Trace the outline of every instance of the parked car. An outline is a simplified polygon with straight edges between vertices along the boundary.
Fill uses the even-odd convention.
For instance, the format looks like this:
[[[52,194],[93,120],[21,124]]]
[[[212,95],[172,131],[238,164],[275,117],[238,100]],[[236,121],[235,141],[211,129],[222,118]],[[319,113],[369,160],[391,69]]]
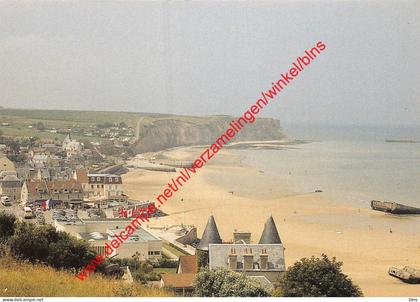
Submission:
[[[24,218],[28,219],[32,219],[34,217],[32,209],[29,207],[24,207]]]
[[[8,198],[10,197],[4,196],[2,196],[1,199],[1,204],[5,206],[10,206],[12,205],[12,201]]]

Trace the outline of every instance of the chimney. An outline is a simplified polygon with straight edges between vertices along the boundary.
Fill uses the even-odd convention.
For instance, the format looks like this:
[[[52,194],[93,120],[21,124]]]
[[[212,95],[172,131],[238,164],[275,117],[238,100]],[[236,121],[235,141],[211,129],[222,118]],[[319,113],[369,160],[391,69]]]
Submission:
[[[263,270],[268,270],[268,256],[267,251],[264,247],[264,249],[262,249],[260,256],[260,269]]]
[[[251,233],[249,232],[242,232],[235,230],[233,234],[233,242],[236,243],[243,243],[250,244],[251,238]]]
[[[229,269],[232,270],[236,270],[237,268],[237,256],[235,248],[231,248],[231,250],[229,256]]]
[[[254,257],[252,253],[252,248],[245,248],[245,252],[243,256],[244,258],[244,267],[243,265],[244,270],[252,270],[253,268],[253,257]]]

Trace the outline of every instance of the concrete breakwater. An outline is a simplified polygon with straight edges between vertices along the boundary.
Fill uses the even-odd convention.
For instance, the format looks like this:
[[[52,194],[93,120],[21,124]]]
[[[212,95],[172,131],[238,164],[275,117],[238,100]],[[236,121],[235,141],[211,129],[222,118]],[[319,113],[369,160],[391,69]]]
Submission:
[[[182,168],[191,168],[193,166],[193,162],[187,161],[164,161],[160,162],[160,165],[163,165],[171,167]]]

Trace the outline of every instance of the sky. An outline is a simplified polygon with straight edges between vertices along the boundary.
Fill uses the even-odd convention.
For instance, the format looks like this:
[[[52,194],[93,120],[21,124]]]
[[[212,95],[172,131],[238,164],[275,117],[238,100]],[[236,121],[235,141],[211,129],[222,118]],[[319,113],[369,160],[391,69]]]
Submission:
[[[17,108],[125,111],[202,115],[222,114],[239,116],[283,73],[289,70],[292,62],[321,40],[328,46],[281,94],[278,99],[263,110],[261,116],[279,119],[284,123],[382,125],[420,125],[420,1],[173,1],[26,1],[0,1],[0,106]]]

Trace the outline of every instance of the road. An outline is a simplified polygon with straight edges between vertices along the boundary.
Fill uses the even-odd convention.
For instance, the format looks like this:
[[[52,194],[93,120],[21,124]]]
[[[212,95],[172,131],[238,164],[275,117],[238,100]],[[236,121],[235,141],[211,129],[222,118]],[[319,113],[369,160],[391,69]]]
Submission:
[[[144,117],[140,117],[136,125],[135,134],[136,142],[138,142],[140,137],[140,126],[144,119]]]

